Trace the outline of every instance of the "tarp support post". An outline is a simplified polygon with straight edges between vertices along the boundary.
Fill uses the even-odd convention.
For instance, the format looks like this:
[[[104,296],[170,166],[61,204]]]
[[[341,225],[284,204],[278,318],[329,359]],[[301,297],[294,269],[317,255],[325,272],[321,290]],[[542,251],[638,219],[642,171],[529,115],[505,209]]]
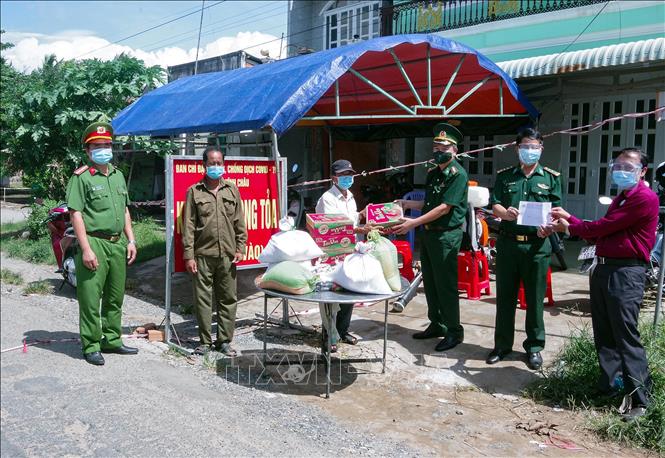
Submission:
[[[280,205],[280,219],[286,216],[288,204],[288,201],[286,183],[283,177],[283,173],[286,174],[286,171],[281,169],[279,158],[281,157],[278,148],[278,137],[275,131],[271,129],[271,142],[272,154],[276,169],[277,184],[279,192],[279,196],[278,197]],[[289,166],[287,161],[285,167]]]
[[[447,109],[445,114],[450,114],[451,111],[458,106],[465,100],[469,97],[483,85],[492,77],[490,76],[486,76],[482,81],[478,83],[470,90],[463,96],[459,99],[451,106]]]
[[[339,88],[339,80],[335,80],[335,94],[336,112],[336,116],[340,116],[341,112],[340,111],[340,107]]]
[[[452,86],[461,67],[465,59],[466,55],[465,53],[461,58],[449,80],[440,98],[437,103],[438,107],[442,106],[444,100],[449,91]]]
[[[410,108],[388,93],[375,83],[370,80],[352,68],[348,71],[370,86],[386,97],[400,107],[412,115],[416,115],[415,111]]]
[[[431,66],[430,45],[428,43],[427,48],[427,75],[428,97],[428,106],[432,106],[432,89]]]
[[[169,343],[171,339],[171,303],[172,299],[171,294],[174,248],[173,242],[174,228],[173,217],[174,209],[174,205],[172,192],[167,192],[173,189],[173,175],[172,171],[173,163],[171,155],[168,155],[165,162],[166,166],[166,181],[165,186],[167,191],[166,200],[166,241],[165,282],[165,317],[164,322],[165,338],[165,342]]]
[[[498,114],[502,115],[504,114],[504,110],[503,91],[503,79],[499,79],[499,107],[500,113]]]
[[[409,86],[411,91],[415,97],[419,105],[423,106],[423,103],[413,84],[405,70],[401,62],[395,53],[393,49],[389,49],[389,51],[392,56],[402,75]]]

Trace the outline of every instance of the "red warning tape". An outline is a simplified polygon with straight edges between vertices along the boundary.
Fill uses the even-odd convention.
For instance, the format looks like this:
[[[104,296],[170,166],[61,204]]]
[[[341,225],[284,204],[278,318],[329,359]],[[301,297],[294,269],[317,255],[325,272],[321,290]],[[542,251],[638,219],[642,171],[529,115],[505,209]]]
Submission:
[[[599,128],[605,124],[627,118],[635,118],[644,117],[657,114],[665,111],[665,107],[659,107],[652,111],[639,113],[629,113],[599,121],[597,122],[573,128],[556,131],[543,135],[544,138],[562,134],[571,135],[585,135]],[[353,176],[366,176],[425,164],[433,162],[430,160],[415,162],[398,166],[392,166],[385,168],[369,171],[363,171]],[[501,150],[509,146],[515,145],[514,140],[513,142],[476,149],[464,152],[460,156],[465,156],[488,150],[497,149]],[[316,180],[293,184],[288,186],[290,188],[308,186],[331,182],[330,178],[326,179]]]

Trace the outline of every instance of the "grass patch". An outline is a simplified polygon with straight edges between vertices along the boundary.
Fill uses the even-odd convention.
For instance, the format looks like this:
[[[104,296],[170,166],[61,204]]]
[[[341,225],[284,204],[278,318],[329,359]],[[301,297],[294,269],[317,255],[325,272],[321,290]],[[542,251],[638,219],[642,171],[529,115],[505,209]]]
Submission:
[[[47,280],[40,280],[29,283],[23,291],[23,294],[30,295],[28,294],[48,295],[53,292],[53,287],[51,283]]]
[[[20,232],[27,230],[26,221],[22,221],[20,222],[13,222],[2,224],[0,227],[0,234],[4,234]]]
[[[19,233],[4,230],[7,225],[3,225],[0,237],[0,249],[11,257],[18,258],[33,263],[48,264],[55,265],[56,261],[52,249],[50,237],[45,237],[34,240],[22,238],[20,234],[21,230],[19,228]],[[27,227],[23,224],[23,228]]]
[[[661,324],[655,331],[650,321],[641,323],[641,332],[642,342],[646,350],[653,383],[650,405],[645,416],[632,423],[623,423],[617,412],[617,408],[621,402],[621,397],[610,397],[600,395],[597,390],[597,382],[600,372],[592,336],[587,328],[577,331],[559,353],[552,367],[546,370],[543,378],[527,386],[525,394],[537,401],[555,404],[574,410],[591,410],[592,415],[589,420],[589,427],[603,438],[614,440],[632,446],[648,448],[660,453],[665,453],[665,324]]]
[[[24,282],[21,274],[16,273],[8,269],[1,269],[0,274],[0,281],[3,283],[13,285],[20,285]]]
[[[141,217],[133,221],[133,230],[137,245],[137,258],[135,262],[142,262],[162,256],[166,255],[165,228],[159,224],[153,219],[149,217]]]

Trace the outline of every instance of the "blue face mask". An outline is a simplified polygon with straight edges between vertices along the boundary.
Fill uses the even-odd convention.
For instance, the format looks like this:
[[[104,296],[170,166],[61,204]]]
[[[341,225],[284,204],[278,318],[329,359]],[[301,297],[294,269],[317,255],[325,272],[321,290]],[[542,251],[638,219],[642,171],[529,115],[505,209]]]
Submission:
[[[338,178],[338,186],[342,189],[347,190],[351,188],[354,182],[354,177],[352,176],[341,176],[339,177]]]
[[[97,148],[91,150],[91,158],[94,163],[98,165],[104,165],[110,162],[113,156],[111,148],[107,147],[103,148]]]
[[[206,169],[206,173],[207,177],[213,180],[217,180],[223,176],[225,172],[225,170],[224,166],[207,166]]]
[[[539,149],[519,148],[518,150],[520,162],[526,165],[532,165],[538,162],[540,158],[541,154],[541,150]]]
[[[637,173],[626,171],[618,170],[616,171],[612,171],[612,182],[617,185],[618,189],[628,189],[632,188],[637,184],[639,179]]]

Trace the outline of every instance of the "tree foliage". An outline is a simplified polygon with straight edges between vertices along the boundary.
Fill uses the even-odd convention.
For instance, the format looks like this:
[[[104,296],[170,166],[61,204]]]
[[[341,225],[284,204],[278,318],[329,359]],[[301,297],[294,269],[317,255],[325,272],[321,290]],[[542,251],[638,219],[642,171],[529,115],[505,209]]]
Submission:
[[[92,59],[80,61],[59,61],[53,56],[46,57],[42,66],[28,75],[17,73],[7,63],[2,64],[3,81],[2,112],[1,124],[4,174],[22,171],[24,184],[32,187],[35,195],[60,199],[64,197],[66,184],[73,170],[87,161],[81,143],[81,134],[88,124],[95,121],[109,121],[120,111],[144,93],[154,88],[164,80],[164,72],[159,66],[146,67],[141,60],[122,54],[110,61]],[[9,69],[7,76],[9,85],[5,85],[5,66]],[[6,98],[4,89],[9,89]]]

